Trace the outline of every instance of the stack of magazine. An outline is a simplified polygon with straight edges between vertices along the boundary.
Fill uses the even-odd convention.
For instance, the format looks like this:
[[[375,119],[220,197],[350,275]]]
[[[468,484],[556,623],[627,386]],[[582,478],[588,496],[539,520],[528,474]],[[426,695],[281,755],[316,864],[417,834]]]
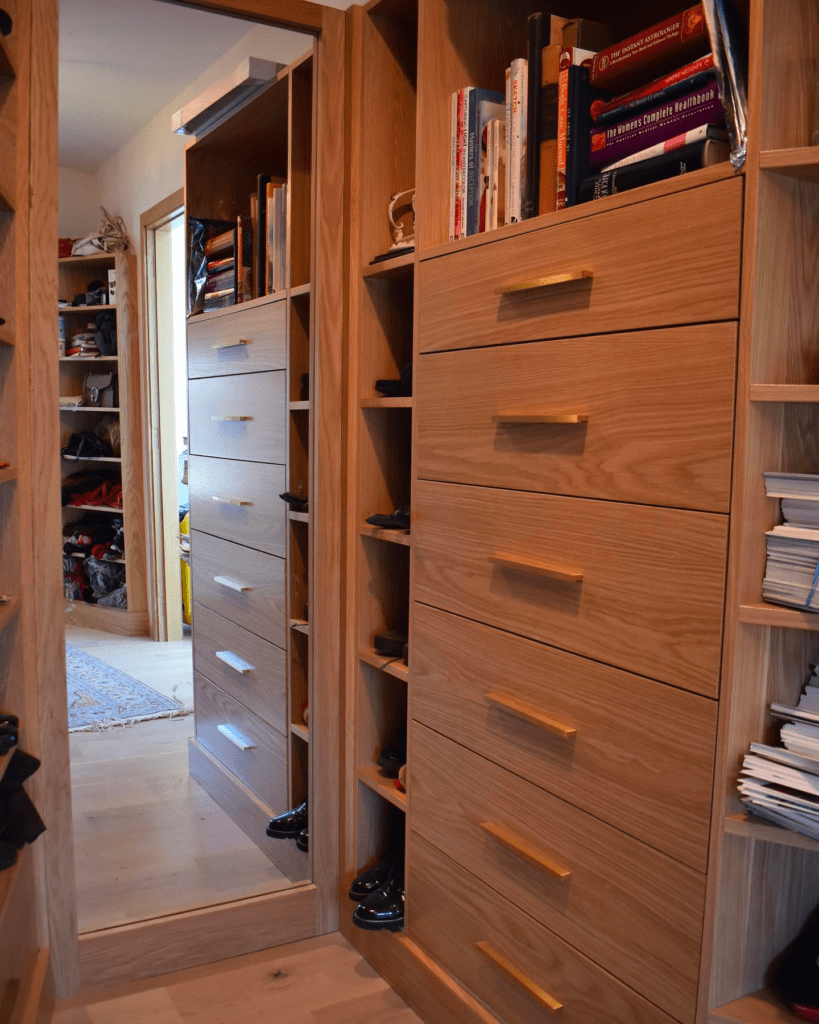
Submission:
[[[764,473],[767,496],[781,499],[781,507],[784,523],[767,532],[767,563],[763,586],[763,597],[766,601],[793,606],[810,611],[819,611],[819,475]]]
[[[743,801],[755,815],[814,839],[819,839],[819,676],[815,669],[796,708],[774,702],[771,706],[771,714],[786,721],[780,732],[783,748],[752,742],[742,765],[739,789]]]

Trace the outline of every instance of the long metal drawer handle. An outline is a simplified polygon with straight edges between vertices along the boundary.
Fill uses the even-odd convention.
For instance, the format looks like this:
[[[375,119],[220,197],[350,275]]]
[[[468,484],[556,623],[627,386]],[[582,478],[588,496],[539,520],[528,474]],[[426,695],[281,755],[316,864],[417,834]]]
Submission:
[[[219,342],[211,346],[212,350],[227,349],[242,346],[246,346],[252,344],[251,340],[241,339],[236,340]]]
[[[546,413],[502,412],[492,415],[492,422],[498,423],[521,424],[552,424],[573,425],[587,423],[590,415],[583,413]]]
[[[477,949],[523,988],[539,1002],[552,1012],[557,1013],[562,1009],[563,1005],[523,973],[513,962],[493,948],[489,943],[482,941],[476,944]]]
[[[502,295],[554,286],[566,283],[591,279],[595,276],[592,269],[575,269],[548,275],[532,280],[501,286],[496,289],[496,294]]]
[[[254,671],[254,666],[231,651],[226,650],[224,651],[216,651],[215,656],[220,660],[239,673],[244,674]]]
[[[481,828],[496,839],[502,844],[535,865],[541,868],[561,882],[571,879],[571,871],[559,865],[527,843],[512,831],[502,825],[491,821],[481,823]]]
[[[240,422],[251,421],[254,417],[245,415],[215,415],[211,417],[213,422]]]
[[[534,561],[516,556],[497,553],[489,556],[489,562],[503,567],[521,569],[554,579],[569,582],[580,582],[584,579],[582,571],[571,569],[562,568],[553,564]]]
[[[216,729],[236,746],[242,750],[254,749],[255,745],[232,726],[228,724],[219,724]]]
[[[551,733],[563,739],[569,740],[576,736],[578,730],[574,727],[566,725],[545,715],[527,703],[507,694],[495,692],[485,694],[485,699],[498,708],[531,724],[538,726]]]
[[[215,582],[225,587],[241,593],[244,592],[250,591],[254,588],[247,584],[241,583],[225,576],[218,575],[213,577],[214,581]]]
[[[214,502],[240,507],[241,506],[249,506],[254,505],[252,501],[235,497],[220,495],[213,495],[212,498]]]

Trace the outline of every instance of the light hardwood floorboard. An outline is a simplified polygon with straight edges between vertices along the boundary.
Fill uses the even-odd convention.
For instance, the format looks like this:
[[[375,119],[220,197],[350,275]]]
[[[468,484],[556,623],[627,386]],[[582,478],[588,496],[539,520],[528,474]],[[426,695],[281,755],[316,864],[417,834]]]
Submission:
[[[244,1024],[268,1024],[272,1021],[286,1021],[290,1024],[421,1024],[421,1020],[338,933],[104,991],[57,1003],[52,1024],[223,1024],[227,1021],[240,1021]]]

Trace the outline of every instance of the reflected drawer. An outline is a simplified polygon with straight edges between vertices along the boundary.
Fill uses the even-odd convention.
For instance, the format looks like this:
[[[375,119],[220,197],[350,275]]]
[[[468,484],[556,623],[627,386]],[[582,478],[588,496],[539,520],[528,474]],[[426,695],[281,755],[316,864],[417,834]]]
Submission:
[[[193,317],[187,324],[188,377],[195,378],[285,369],[287,344],[286,333],[286,302],[278,301],[243,309],[241,305],[217,313],[202,320]]]
[[[286,618],[285,561],[193,530],[191,541],[192,593],[194,601],[282,648],[286,647]]]
[[[189,461],[189,477],[191,522],[197,530],[283,558],[286,554],[287,509],[279,495],[286,490],[285,466],[192,456]]]
[[[284,733],[288,730],[286,695],[286,652],[197,603],[194,607],[193,624],[193,663],[195,669],[269,724]]]
[[[594,963],[413,833],[409,832],[408,847],[407,934],[509,1024],[529,1024],[556,1019],[565,1024],[672,1024],[673,1019]]]
[[[189,381],[190,437],[190,454],[285,465],[286,459],[285,429],[286,425],[285,376],[284,371],[194,380]]]
[[[589,216],[425,261],[420,263],[420,352],[425,352],[679,324],[735,319],[738,313],[743,184],[736,178],[599,214],[590,207]],[[578,275],[575,280],[554,284],[545,283],[567,274]]]
[[[420,360],[416,405],[418,411],[417,474],[423,478],[724,512],[729,511],[737,325],[723,323],[620,335],[609,335],[425,355]]]
[[[417,485],[413,511],[413,578],[417,600],[710,696],[718,692],[728,517],[689,511],[421,481]]]
[[[197,738],[224,766],[251,789],[269,808],[287,807],[287,740],[284,734],[272,729],[222,690],[196,671],[194,675],[196,731]]]
[[[416,603],[413,610],[412,671],[412,715],[417,720],[552,793],[700,871],[706,870],[718,706],[710,700]],[[576,730],[568,740],[554,726]]]
[[[684,866],[417,723],[412,728],[411,820],[418,833],[452,859],[684,1024],[694,1024],[705,899],[705,876]]]

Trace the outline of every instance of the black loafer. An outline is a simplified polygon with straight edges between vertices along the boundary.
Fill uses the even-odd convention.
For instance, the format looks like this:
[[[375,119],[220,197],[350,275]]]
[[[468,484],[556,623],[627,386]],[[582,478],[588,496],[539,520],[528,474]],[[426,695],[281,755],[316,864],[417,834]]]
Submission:
[[[309,835],[308,828],[305,827],[296,837],[296,844],[299,850],[306,852],[309,852]]]
[[[267,836],[274,838],[297,838],[300,833],[307,828],[308,820],[308,806],[306,800],[296,808],[289,810],[270,819],[266,831]]]
[[[398,872],[393,871],[383,886],[357,906],[353,915],[353,921],[356,926],[368,930],[384,930],[397,931],[402,929],[404,924],[404,885],[403,878]]]
[[[349,890],[349,898],[358,903],[364,900],[383,887],[393,869],[393,864],[389,861],[384,861],[361,873],[354,879]]]

